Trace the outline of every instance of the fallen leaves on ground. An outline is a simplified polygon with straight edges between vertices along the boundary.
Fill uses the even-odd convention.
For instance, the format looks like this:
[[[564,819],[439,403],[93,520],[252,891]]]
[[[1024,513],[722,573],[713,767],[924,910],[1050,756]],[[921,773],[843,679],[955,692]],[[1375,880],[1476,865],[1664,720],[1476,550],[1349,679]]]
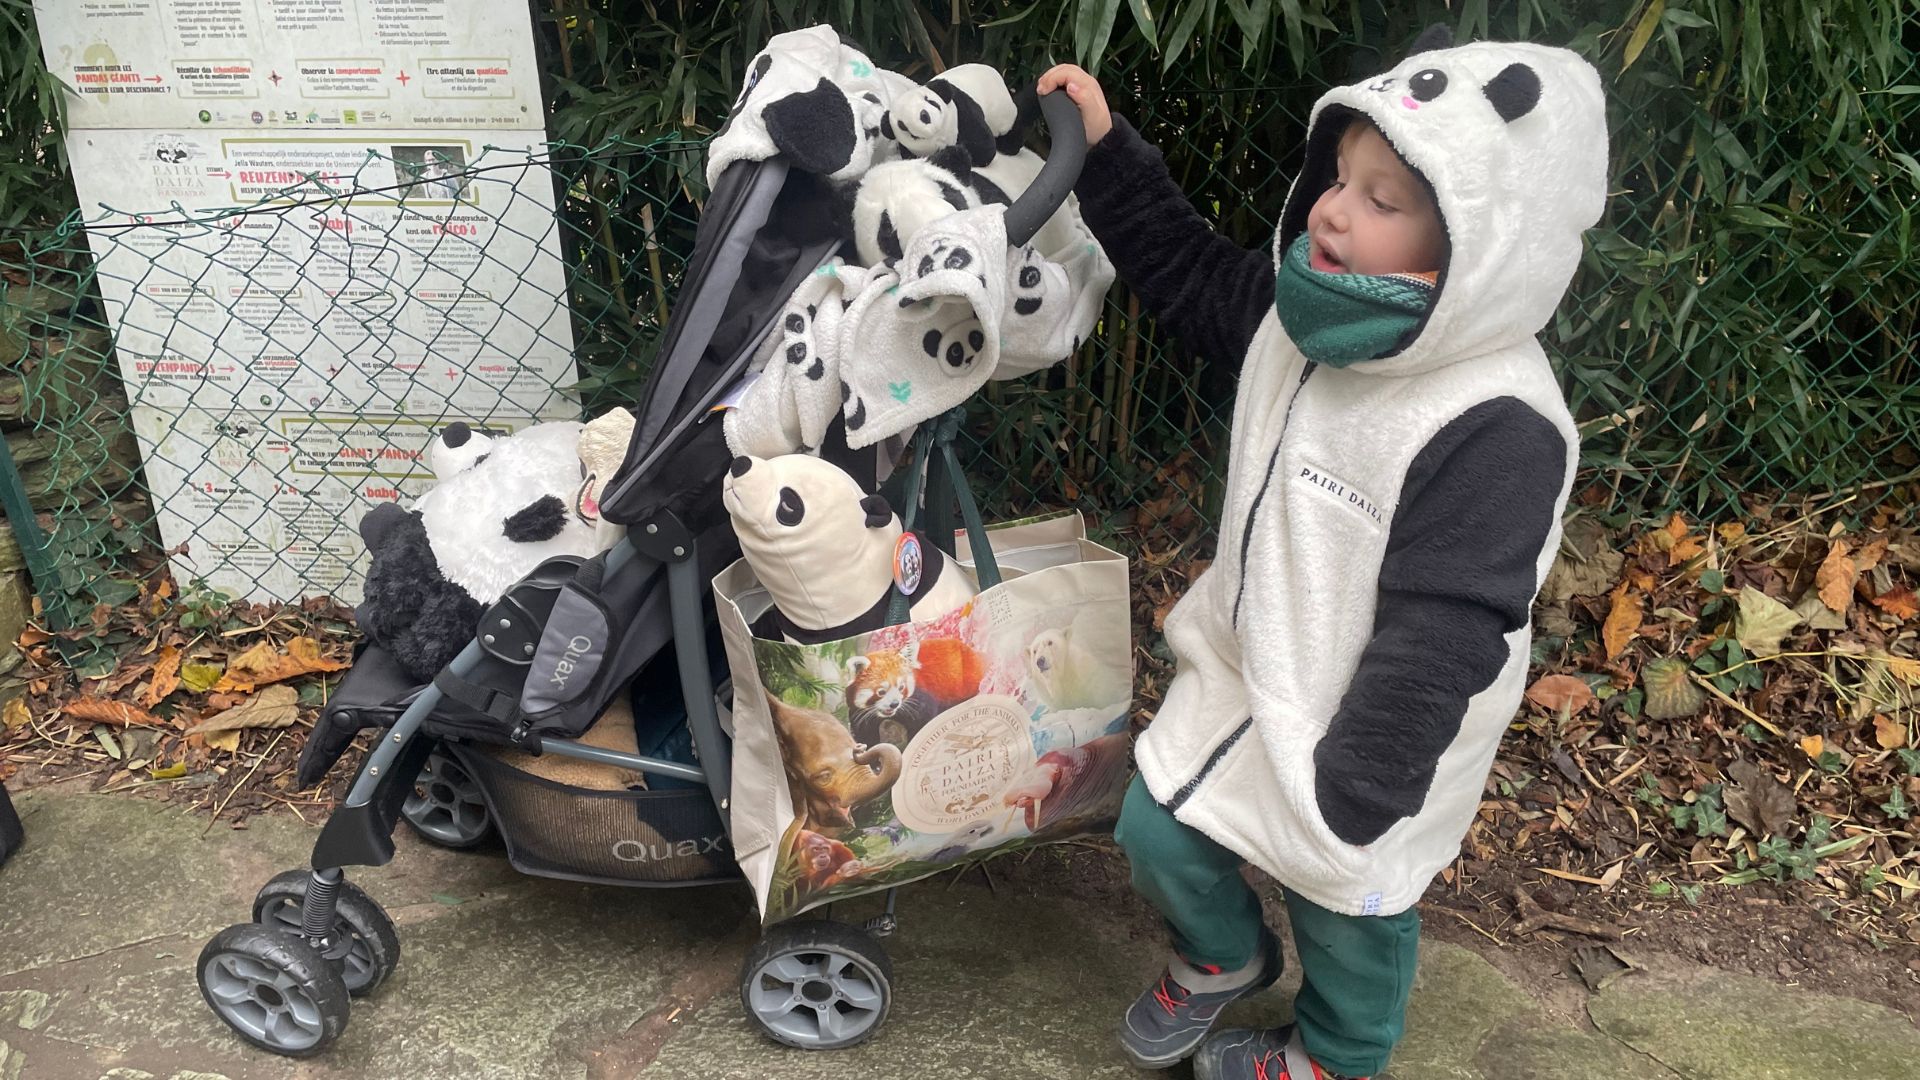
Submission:
[[[328,659],[320,655],[317,642],[308,637],[297,637],[288,641],[283,651],[264,641],[229,661],[225,673],[212,689],[249,691],[263,685],[280,682],[311,673],[338,671],[348,666],[345,662]]]
[[[62,705],[61,710],[67,717],[122,726],[140,725],[147,726],[165,726],[166,722],[154,715],[124,702],[95,698],[80,698]]]

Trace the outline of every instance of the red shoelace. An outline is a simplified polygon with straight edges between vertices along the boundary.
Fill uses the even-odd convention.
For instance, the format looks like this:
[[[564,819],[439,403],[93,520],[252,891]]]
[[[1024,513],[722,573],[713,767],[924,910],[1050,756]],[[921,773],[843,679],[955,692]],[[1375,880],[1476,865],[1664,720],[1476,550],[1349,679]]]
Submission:
[[[1159,1003],[1169,1016],[1176,1016],[1178,1007],[1185,1004],[1192,992],[1173,980],[1171,971],[1167,971],[1153,991],[1154,1000]]]

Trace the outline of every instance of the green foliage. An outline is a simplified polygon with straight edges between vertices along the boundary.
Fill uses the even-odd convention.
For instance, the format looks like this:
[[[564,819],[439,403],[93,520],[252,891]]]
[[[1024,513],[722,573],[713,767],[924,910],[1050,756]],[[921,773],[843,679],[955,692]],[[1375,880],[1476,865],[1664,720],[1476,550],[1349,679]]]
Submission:
[[[1699,837],[1724,836],[1728,834],[1728,823],[1721,797],[1722,784],[1710,784],[1702,787],[1697,793],[1694,802],[1677,804],[1669,807],[1668,812],[1675,828],[1682,831],[1690,829]]]
[[[1583,478],[1619,516],[1680,508],[1701,516],[1736,511],[1747,492],[1827,493],[1870,482],[1849,507],[1865,511],[1920,472],[1919,263],[1913,256],[1920,173],[1909,134],[1920,127],[1920,24],[1909,0],[1582,0],[1380,0],[951,0],[532,0],[548,89],[568,293],[582,370],[574,390],[589,413],[636,391],[675,303],[704,195],[701,149],[732,107],[748,59],[774,33],[829,21],[881,63],[919,80],[955,63],[985,61],[1022,83],[1058,60],[1076,60],[1098,73],[1114,106],[1163,149],[1173,175],[1207,219],[1240,244],[1264,245],[1298,164],[1306,115],[1324,89],[1390,66],[1426,24],[1451,23],[1458,38],[1521,38],[1569,46],[1597,64],[1609,97],[1612,197],[1568,297],[1542,338],[1583,425]],[[1097,331],[1062,368],[981,394],[971,425],[976,490],[996,517],[1075,503],[1153,552],[1192,555],[1214,521],[1223,483],[1235,374],[1186,354],[1123,287],[1116,288]],[[61,272],[74,295],[87,291],[84,237],[44,233],[74,207],[62,138],[60,87],[41,65],[30,0],[0,3],[0,278]],[[70,543],[73,595],[144,542],[139,529],[94,530]],[[1733,693],[1761,674],[1724,650],[1712,660],[1722,689]],[[97,332],[97,310],[71,315],[62,333]],[[32,421],[47,430],[93,422],[48,411]],[[1718,592],[1725,577],[1709,569],[1701,585]]]
[[[0,244],[15,230],[44,228],[67,216],[75,205],[63,141],[65,104],[62,83],[46,70],[41,53],[32,0],[0,0]]]

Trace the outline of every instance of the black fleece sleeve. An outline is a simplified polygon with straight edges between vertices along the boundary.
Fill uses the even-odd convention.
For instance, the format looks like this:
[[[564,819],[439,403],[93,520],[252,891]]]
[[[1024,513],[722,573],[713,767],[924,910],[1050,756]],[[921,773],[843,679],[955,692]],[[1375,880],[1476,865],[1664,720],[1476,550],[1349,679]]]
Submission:
[[[1247,250],[1214,232],[1173,181],[1160,151],[1145,141],[1124,118],[1115,114],[1113,130],[1090,149],[1076,189],[1084,219],[1111,259],[1121,279],[1134,290],[1162,325],[1198,353],[1238,371],[1258,325],[1273,302],[1274,267],[1267,250]]]
[[[1516,398],[1504,397],[1479,404],[1446,425],[1417,455],[1408,472],[1381,568],[1373,635],[1328,731],[1314,751],[1316,801],[1329,829],[1347,844],[1368,845],[1425,804],[1439,758],[1457,736],[1470,698],[1490,686],[1509,657],[1504,635],[1526,624],[1537,587],[1537,561],[1549,533],[1566,466],[1566,440],[1550,422]]]

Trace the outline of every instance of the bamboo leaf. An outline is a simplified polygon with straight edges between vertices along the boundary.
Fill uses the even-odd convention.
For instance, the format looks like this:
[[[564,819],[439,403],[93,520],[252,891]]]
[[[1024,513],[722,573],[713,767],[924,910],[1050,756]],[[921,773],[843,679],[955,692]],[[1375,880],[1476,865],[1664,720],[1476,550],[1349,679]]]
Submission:
[[[1130,10],[1134,18],[1135,24],[1150,47],[1158,49],[1157,35],[1158,30],[1151,7],[1151,0],[1128,0]]]
[[[1622,71],[1629,70],[1638,59],[1654,32],[1660,25],[1666,6],[1666,0],[1651,0],[1643,12],[1639,21],[1627,42],[1623,57]]]

